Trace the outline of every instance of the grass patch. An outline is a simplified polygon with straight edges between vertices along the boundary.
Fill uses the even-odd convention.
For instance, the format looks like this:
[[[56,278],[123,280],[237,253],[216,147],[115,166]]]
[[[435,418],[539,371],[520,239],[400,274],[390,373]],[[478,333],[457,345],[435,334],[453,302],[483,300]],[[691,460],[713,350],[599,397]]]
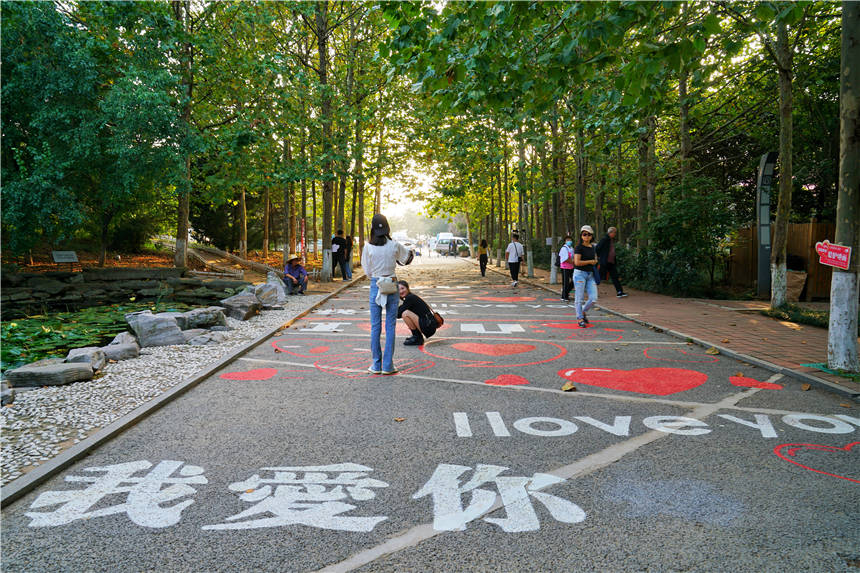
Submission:
[[[815,326],[827,329],[829,326],[829,311],[806,309],[794,304],[788,303],[780,308],[772,309],[768,309],[760,311],[763,315],[794,323]],[[860,315],[858,315],[858,336],[860,336]]]
[[[0,323],[0,372],[49,357],[65,357],[70,349],[91,346],[101,346],[107,343],[117,334],[127,329],[124,314],[150,309],[155,312],[172,311],[184,311],[193,307],[182,303],[138,303],[136,304],[121,304],[93,307],[74,312],[63,312],[32,316]]]

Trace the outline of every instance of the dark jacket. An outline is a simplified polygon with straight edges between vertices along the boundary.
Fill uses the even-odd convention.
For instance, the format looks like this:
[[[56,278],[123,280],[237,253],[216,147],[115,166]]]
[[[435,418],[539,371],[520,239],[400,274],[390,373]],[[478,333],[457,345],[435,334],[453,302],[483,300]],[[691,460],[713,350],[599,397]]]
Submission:
[[[607,264],[607,260],[611,249],[610,249],[612,240],[607,233],[597,244],[595,250],[598,258],[599,264],[603,269]]]

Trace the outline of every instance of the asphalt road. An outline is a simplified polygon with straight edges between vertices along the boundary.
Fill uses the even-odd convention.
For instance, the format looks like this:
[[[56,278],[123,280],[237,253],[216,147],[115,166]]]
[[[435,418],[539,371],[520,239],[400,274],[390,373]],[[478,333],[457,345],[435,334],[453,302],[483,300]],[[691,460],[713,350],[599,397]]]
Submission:
[[[504,276],[491,272],[483,279],[473,264],[456,259],[424,258],[400,274],[447,319],[444,327],[421,348],[401,346],[408,333],[400,322],[395,360],[398,376],[370,375],[368,284],[360,283],[10,506],[2,515],[2,569],[8,571],[636,571],[843,571],[860,566],[860,420],[845,399],[737,361],[599,311],[590,312],[591,327],[579,329],[573,309],[546,291],[525,286],[512,288]],[[569,380],[578,388],[574,393],[559,390]]]

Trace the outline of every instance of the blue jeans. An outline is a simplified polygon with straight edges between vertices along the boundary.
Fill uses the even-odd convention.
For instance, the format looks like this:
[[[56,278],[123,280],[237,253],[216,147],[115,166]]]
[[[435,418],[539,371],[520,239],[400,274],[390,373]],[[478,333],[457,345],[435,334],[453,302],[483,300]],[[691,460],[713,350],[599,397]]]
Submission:
[[[578,320],[582,320],[584,313],[592,308],[598,299],[598,292],[593,273],[578,269],[573,270],[573,279],[575,291],[575,308]],[[583,298],[587,291],[588,297],[588,302],[583,305]]]
[[[387,295],[385,311],[386,316],[385,327],[385,347],[383,355],[380,341],[382,326],[382,308],[375,303],[378,292],[377,279],[371,277],[370,292],[371,341],[372,363],[372,369],[390,372],[394,370],[393,358],[395,343],[395,333],[399,300],[398,294],[394,293]]]
[[[345,266],[347,273],[347,279],[352,279],[353,277],[352,269],[351,260],[347,260],[345,264]]]

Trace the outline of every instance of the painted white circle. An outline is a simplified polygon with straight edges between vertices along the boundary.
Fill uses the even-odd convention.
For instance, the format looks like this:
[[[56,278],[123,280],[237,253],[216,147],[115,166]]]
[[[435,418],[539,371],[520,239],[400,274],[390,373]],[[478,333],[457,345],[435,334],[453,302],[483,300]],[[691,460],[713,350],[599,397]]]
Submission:
[[[530,417],[517,420],[513,424],[514,428],[523,433],[538,436],[554,437],[571,435],[577,431],[578,427],[575,423],[561,419],[549,417]],[[551,430],[543,430],[532,427],[538,423],[548,423],[557,425],[559,429]]]
[[[845,422],[824,416],[809,414],[791,414],[783,416],[782,421],[786,424],[801,429],[814,432],[829,434],[842,434],[854,432],[854,427]],[[829,427],[822,427],[810,425],[800,420],[809,420],[821,422],[831,425]]]

